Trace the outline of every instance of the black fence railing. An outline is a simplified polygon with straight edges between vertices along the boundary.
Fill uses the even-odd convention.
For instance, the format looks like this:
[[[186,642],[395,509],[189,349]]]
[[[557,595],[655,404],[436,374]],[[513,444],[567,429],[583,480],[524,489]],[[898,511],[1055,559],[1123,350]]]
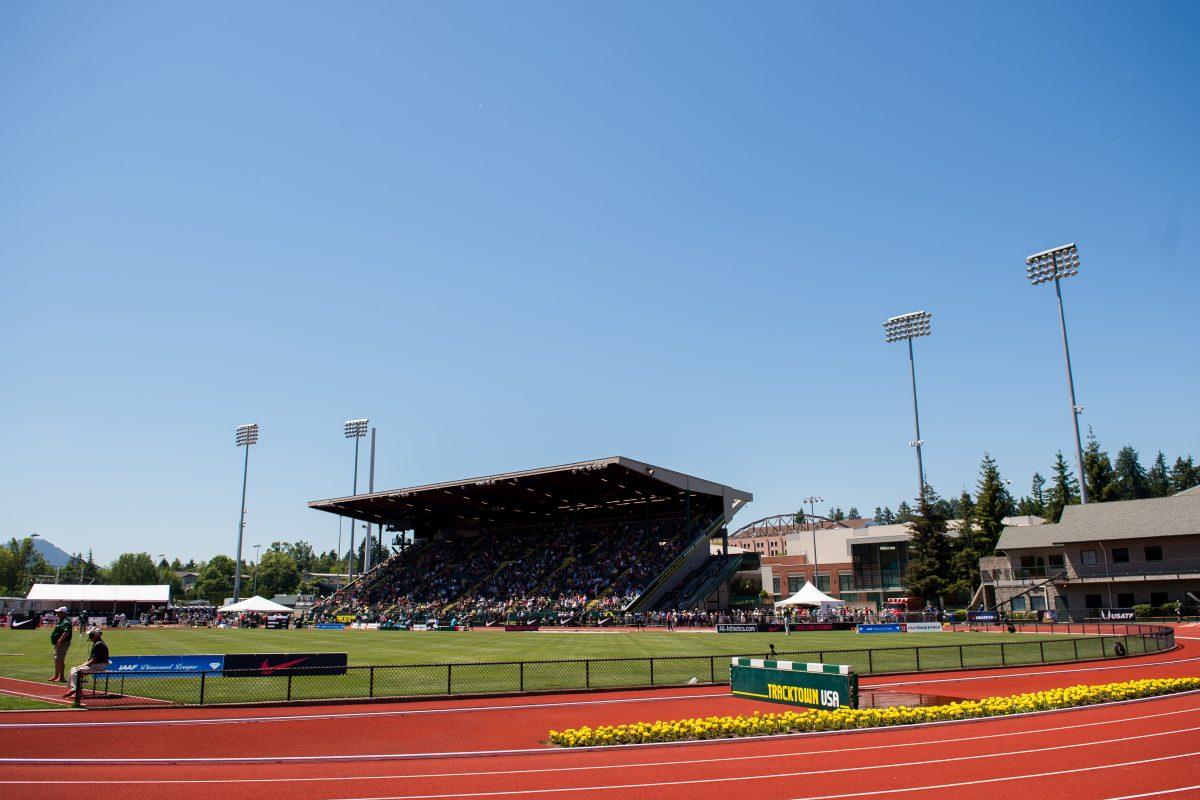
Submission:
[[[729,683],[732,657],[766,657],[764,652],[681,656],[334,667],[326,674],[312,674],[314,667],[306,667],[303,676],[283,671],[266,677],[256,670],[242,675],[234,671],[178,673],[158,672],[88,674],[76,704],[92,708],[173,705],[258,704],[318,701],[640,688]],[[1020,625],[1022,632],[1062,634],[1038,639],[904,647],[849,649],[802,649],[776,652],[774,657],[796,661],[847,664],[860,675],[988,668],[1073,662],[1162,652],[1174,647],[1174,630],[1168,626],[1105,624],[1032,624]],[[968,630],[967,625],[955,625],[953,630]]]

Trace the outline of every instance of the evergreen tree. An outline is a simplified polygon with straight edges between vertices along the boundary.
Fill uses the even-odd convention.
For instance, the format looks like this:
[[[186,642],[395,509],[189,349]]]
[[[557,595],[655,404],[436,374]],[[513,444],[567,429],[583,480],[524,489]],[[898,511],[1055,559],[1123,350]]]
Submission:
[[[976,494],[975,519],[979,529],[980,548],[983,555],[992,555],[1003,527],[1003,518],[1012,512],[1013,501],[1002,479],[995,461],[986,451],[981,464]]]
[[[908,563],[905,580],[905,585],[908,590],[927,599],[937,598],[938,605],[942,606],[942,598],[949,585],[950,547],[946,531],[946,519],[938,512],[942,506],[936,493],[931,486],[926,485],[923,496],[918,499],[918,512],[912,521],[912,533],[908,545]]]
[[[851,507],[847,513],[847,519],[859,519],[860,517],[859,510],[855,507]]]
[[[1171,494],[1171,483],[1164,452],[1159,450],[1153,464],[1147,474],[1147,482],[1151,497],[1165,497]]]
[[[1088,443],[1084,451],[1083,460],[1084,479],[1088,494],[1089,502],[1105,502],[1115,499],[1116,489],[1114,482],[1115,474],[1108,454],[1100,448],[1100,443],[1089,425],[1088,438]]]
[[[1057,523],[1060,519],[1065,506],[1079,502],[1078,483],[1064,458],[1061,449],[1056,454],[1055,462],[1052,470],[1053,474],[1051,487],[1046,497],[1045,506],[1045,517],[1048,522]]]
[[[827,517],[831,520],[836,522],[839,521],[843,521],[846,519],[846,515],[840,507],[835,508],[830,508]]]
[[[890,525],[896,523],[896,516],[888,506],[884,506],[881,512],[877,508],[876,515],[876,521],[880,524]]]
[[[957,504],[959,509],[959,526],[958,537],[954,544],[951,559],[951,568],[952,582],[949,588],[951,592],[961,595],[969,595],[973,593],[980,580],[979,558],[992,554],[986,551],[979,539],[979,530],[975,522],[975,506],[968,491],[964,488]]]
[[[1194,466],[1192,457],[1190,455],[1185,459],[1181,456],[1177,458],[1171,470],[1171,493],[1179,493],[1200,484],[1200,471]]]
[[[914,515],[912,507],[905,501],[901,501],[893,518],[894,523],[905,523],[913,521]]]
[[[1132,446],[1127,445],[1119,451],[1114,464],[1114,478],[1113,483],[1115,495],[1113,499],[1128,500],[1149,498],[1151,494],[1146,472],[1140,463],[1139,454]]]
[[[874,510],[872,519],[878,524],[886,524],[882,520],[883,513],[881,507],[876,506]]]
[[[1045,478],[1035,471],[1031,480],[1031,493],[1030,497],[1033,502],[1033,515],[1042,516],[1045,512]]]

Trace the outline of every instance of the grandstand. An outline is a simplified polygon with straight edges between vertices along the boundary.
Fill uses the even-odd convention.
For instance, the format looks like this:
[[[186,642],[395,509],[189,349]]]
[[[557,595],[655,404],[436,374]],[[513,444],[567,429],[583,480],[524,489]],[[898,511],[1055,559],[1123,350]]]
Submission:
[[[753,495],[730,487],[624,457],[611,458],[312,502],[311,508],[413,534],[414,543],[317,605],[317,616],[349,614],[366,621],[400,625],[432,618],[470,620],[478,624],[502,621],[581,621],[587,615],[594,617],[678,607],[693,607],[709,598],[738,570],[740,555],[710,554],[709,540],[727,537],[727,525]]]

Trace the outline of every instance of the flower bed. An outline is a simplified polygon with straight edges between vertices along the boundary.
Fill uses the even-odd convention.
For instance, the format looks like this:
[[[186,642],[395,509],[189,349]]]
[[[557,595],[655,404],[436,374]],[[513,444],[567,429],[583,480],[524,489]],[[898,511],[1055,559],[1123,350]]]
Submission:
[[[990,717],[1075,707],[1168,694],[1200,689],[1200,678],[1172,678],[1129,681],[1102,685],[1081,685],[1011,696],[962,701],[940,706],[794,711],[767,713],[756,712],[749,716],[716,716],[669,721],[641,722],[615,726],[585,727],[549,732],[549,742],[564,747],[575,747],[705,740],[808,732],[859,729]]]

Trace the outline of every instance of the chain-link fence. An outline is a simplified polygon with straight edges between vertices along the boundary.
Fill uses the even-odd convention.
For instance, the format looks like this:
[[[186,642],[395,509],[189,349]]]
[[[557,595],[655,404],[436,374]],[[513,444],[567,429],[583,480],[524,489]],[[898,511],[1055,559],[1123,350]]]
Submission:
[[[654,687],[729,683],[731,657],[768,657],[764,652],[732,654],[497,662],[330,667],[327,675],[309,665],[301,675],[284,670],[264,677],[259,671],[101,673],[87,676],[76,703],[90,708],[171,705],[255,704],[305,701],[517,693]],[[946,645],[852,649],[807,649],[779,651],[773,657],[795,661],[845,664],[861,675],[1049,664],[1137,655],[1173,649],[1175,631],[1167,626],[1104,624],[1029,624],[1019,626],[1023,632],[1063,634],[1062,637]],[[969,625],[954,625],[951,630],[969,630]]]

